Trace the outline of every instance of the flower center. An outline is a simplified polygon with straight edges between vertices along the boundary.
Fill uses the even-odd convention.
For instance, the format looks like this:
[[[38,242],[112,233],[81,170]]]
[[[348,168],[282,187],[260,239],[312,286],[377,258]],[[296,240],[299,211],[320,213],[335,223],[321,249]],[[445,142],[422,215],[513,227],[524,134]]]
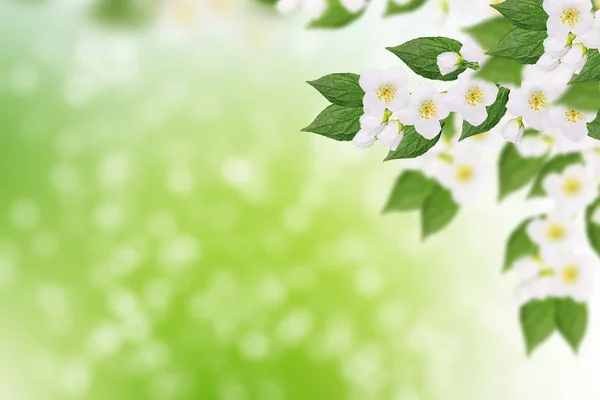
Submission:
[[[569,109],[565,114],[569,123],[576,123],[583,120],[583,115],[581,112],[571,109]]]
[[[577,23],[579,22],[580,12],[575,8],[569,8],[563,10],[560,18],[562,23],[568,25],[572,27]]]
[[[563,181],[562,187],[562,191],[567,195],[569,196],[573,196],[577,195],[581,192],[582,188],[582,182],[578,179],[574,177],[569,177]]]
[[[531,110],[538,111],[543,108],[547,108],[547,98],[544,92],[542,91],[535,91],[531,96],[528,102]]]
[[[472,166],[468,165],[458,165],[455,171],[455,178],[458,182],[462,183],[466,183],[472,180],[475,174],[474,168]]]
[[[547,237],[553,242],[557,242],[563,239],[566,235],[566,230],[563,225],[558,224],[554,223],[550,223],[548,227],[546,233]]]
[[[397,93],[397,89],[392,85],[387,84],[385,85],[381,85],[377,90],[376,94],[379,100],[386,102],[384,103],[388,103],[395,99],[396,93]]]
[[[568,285],[572,285],[576,284],[579,280],[580,276],[580,272],[579,268],[575,265],[570,265],[564,268],[563,268],[560,274],[561,277],[564,283]]]
[[[483,93],[479,87],[474,87],[469,89],[465,96],[465,100],[467,104],[473,107],[474,107],[482,103],[483,103],[483,97],[484,97]]]
[[[436,116],[438,107],[437,106],[434,101],[429,100],[422,102],[421,108],[418,109],[418,112],[421,118],[421,119],[428,120]]]

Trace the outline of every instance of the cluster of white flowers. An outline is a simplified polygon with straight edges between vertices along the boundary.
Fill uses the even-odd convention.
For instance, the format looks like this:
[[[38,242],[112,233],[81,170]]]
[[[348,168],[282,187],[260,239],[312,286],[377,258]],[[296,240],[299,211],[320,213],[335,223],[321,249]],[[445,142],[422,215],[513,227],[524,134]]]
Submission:
[[[511,87],[507,108],[510,115],[505,116],[501,136],[507,141],[514,143],[523,158],[532,158],[575,151],[581,152],[587,163],[570,165],[561,173],[550,174],[543,180],[543,188],[554,204],[554,209],[545,216],[533,219],[527,228],[527,234],[540,250],[538,255],[517,260],[514,267],[524,278],[517,291],[520,302],[526,303],[533,299],[551,297],[571,297],[578,301],[587,301],[591,294],[597,262],[585,237],[584,216],[587,206],[598,197],[600,161],[598,142],[589,138],[587,124],[596,118],[596,114],[556,104],[556,100],[565,92],[572,77],[581,71],[587,60],[588,48],[598,48],[600,44],[600,19],[593,16],[589,0],[544,0],[544,8],[549,15],[548,24],[549,37],[544,41],[545,53],[537,64],[525,67],[522,86]],[[496,85],[476,79],[474,69],[465,69],[444,93],[427,83],[421,83],[409,91],[404,71],[397,69],[367,71],[362,74],[359,83],[365,93],[363,102],[365,113],[361,119],[361,129],[352,141],[355,146],[366,149],[377,141],[394,152],[403,140],[406,126],[414,126],[416,132],[426,139],[432,139],[441,133],[442,122],[452,112],[474,126],[483,124],[488,116],[488,109],[496,100],[500,89]],[[490,143],[490,134],[480,134],[460,143],[454,138],[442,137],[435,147],[417,159],[406,161],[408,169],[418,169],[450,190],[456,203],[463,204],[472,201],[491,170],[487,164],[491,159],[481,145]],[[459,53],[448,52],[438,55],[437,64],[443,76],[470,67],[476,69],[487,61],[483,49],[468,39]],[[534,135],[525,135],[526,126],[542,132]],[[600,214],[594,220],[600,222]]]
[[[544,42],[544,53],[535,66],[527,69],[521,87],[512,89],[507,107],[509,112],[517,117],[506,125],[503,135],[507,141],[518,142],[523,138],[524,123],[537,130],[552,128],[560,130],[571,141],[580,142],[588,135],[587,124],[595,119],[596,114],[553,104],[568,88],[568,83],[574,75],[580,73],[588,58],[588,50],[600,48],[600,12],[593,14],[591,1],[585,0],[545,0],[542,5],[549,16],[547,24],[548,37]]]
[[[527,226],[526,233],[540,250],[536,257],[525,257],[515,262],[514,267],[521,277],[522,281],[517,290],[517,296],[520,303],[526,303],[533,299],[543,299],[549,297],[571,297],[577,301],[588,301],[592,293],[594,276],[598,268],[598,262],[585,238],[584,216],[587,206],[598,196],[598,176],[593,173],[594,167],[598,165],[598,148],[589,148],[587,160],[595,159],[587,164],[575,164],[568,167],[561,173],[551,174],[544,179],[543,186],[548,196],[553,200],[554,206],[553,210],[545,216],[534,218]],[[600,216],[595,215],[592,223],[600,223]]]
[[[468,70],[462,73],[456,83],[445,93],[441,93],[430,83],[420,83],[409,92],[404,71],[400,69],[366,71],[362,74],[359,83],[365,94],[363,102],[365,114],[361,119],[361,129],[352,142],[359,148],[369,147],[377,140],[394,152],[403,139],[405,126],[410,125],[422,136],[427,139],[433,139],[440,133],[442,120],[446,119],[454,111],[471,124],[477,126],[483,123],[487,117],[487,107],[494,103],[498,94],[498,89],[495,84],[475,79],[473,70]],[[447,74],[455,71],[465,62],[478,63],[483,61],[484,55],[483,50],[472,41],[466,41],[461,54],[445,53],[438,58],[440,70]]]

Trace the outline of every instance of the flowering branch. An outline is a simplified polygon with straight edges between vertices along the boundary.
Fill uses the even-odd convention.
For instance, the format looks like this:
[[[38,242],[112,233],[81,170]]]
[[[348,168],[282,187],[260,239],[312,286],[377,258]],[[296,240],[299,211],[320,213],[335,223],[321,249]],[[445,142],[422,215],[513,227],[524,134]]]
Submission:
[[[405,70],[396,69],[368,71],[360,75],[348,73],[329,75],[309,83],[332,103],[305,130],[340,141],[349,141],[362,150],[378,142],[390,150],[385,161],[403,159],[406,169],[397,180],[384,212],[420,211],[423,239],[447,227],[462,207],[472,201],[481,182],[488,180],[487,162],[497,158],[499,201],[529,185],[529,198],[551,198],[552,208],[521,223],[508,239],[503,271],[514,271],[522,278],[516,293],[521,306],[520,321],[529,354],[557,331],[577,353],[584,337],[588,316],[587,302],[591,295],[600,252],[600,198],[598,194],[600,163],[600,13],[594,14],[590,0],[508,0],[492,6],[502,15],[465,29],[472,39],[462,42],[444,37],[418,38],[388,49],[416,74],[428,80],[409,88]]]

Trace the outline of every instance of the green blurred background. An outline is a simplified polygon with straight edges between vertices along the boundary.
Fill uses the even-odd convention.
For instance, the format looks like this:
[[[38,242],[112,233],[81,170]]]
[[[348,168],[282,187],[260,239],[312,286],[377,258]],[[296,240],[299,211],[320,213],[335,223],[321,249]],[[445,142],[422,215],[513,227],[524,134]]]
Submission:
[[[433,5],[409,16],[381,20],[383,5],[376,1],[368,15],[350,28],[335,32],[305,30],[303,17],[281,17],[268,7],[241,0],[198,0],[193,14],[160,8],[161,17],[146,25],[138,14],[107,28],[113,17],[91,18],[85,2],[56,1],[0,3],[0,184],[0,400],[41,399],[225,399],[476,400],[598,398],[599,336],[596,318],[580,358],[573,357],[559,340],[526,360],[517,324],[517,306],[511,298],[515,280],[499,275],[505,236],[533,207],[520,198],[496,206],[491,181],[489,193],[436,238],[421,244],[417,215],[380,215],[400,164],[381,163],[385,152],[377,147],[364,152],[299,131],[327,104],[303,82],[330,73],[401,65],[382,49],[421,35],[459,35],[458,28],[482,17],[460,11],[441,24]]]

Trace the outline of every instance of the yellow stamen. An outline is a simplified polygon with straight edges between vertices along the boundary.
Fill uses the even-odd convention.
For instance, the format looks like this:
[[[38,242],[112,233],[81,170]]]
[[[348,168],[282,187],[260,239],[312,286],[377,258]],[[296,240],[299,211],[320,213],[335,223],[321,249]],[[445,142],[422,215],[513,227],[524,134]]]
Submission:
[[[567,177],[563,182],[562,186],[562,190],[565,194],[569,196],[573,196],[577,195],[581,192],[582,188],[582,182],[578,179],[574,177]]]
[[[475,174],[475,172],[472,166],[468,165],[458,165],[455,171],[455,178],[458,182],[462,183],[466,183],[472,180]]]
[[[535,91],[531,96],[531,97],[528,102],[530,106],[530,109],[536,111],[540,111],[540,109],[548,107],[547,106],[547,98],[543,91]]]
[[[565,114],[569,123],[576,123],[579,121],[583,120],[584,117],[582,113],[578,111],[571,109],[569,109]]]
[[[429,120],[436,116],[438,107],[437,106],[434,101],[428,100],[423,102],[421,108],[418,109],[418,112],[421,118],[425,120]]]
[[[554,223],[550,223],[546,231],[546,235],[551,241],[556,242],[557,242],[565,238],[566,234],[566,230],[563,225],[558,224]]]
[[[465,100],[467,104],[473,107],[474,107],[482,103],[483,103],[483,97],[484,97],[483,93],[479,87],[474,87],[469,89],[469,90],[465,96]]]
[[[379,100],[383,100],[386,103],[388,103],[395,99],[397,91],[397,89],[392,85],[386,84],[388,85],[381,85],[378,89],[376,93],[377,96]]]
[[[575,8],[569,8],[563,10],[560,18],[562,23],[568,25],[572,27],[577,23],[579,22],[580,14],[580,12]]]
[[[579,280],[580,276],[580,269],[575,265],[569,265],[561,270],[560,275],[562,279],[563,282],[568,285],[572,285],[576,284]]]

